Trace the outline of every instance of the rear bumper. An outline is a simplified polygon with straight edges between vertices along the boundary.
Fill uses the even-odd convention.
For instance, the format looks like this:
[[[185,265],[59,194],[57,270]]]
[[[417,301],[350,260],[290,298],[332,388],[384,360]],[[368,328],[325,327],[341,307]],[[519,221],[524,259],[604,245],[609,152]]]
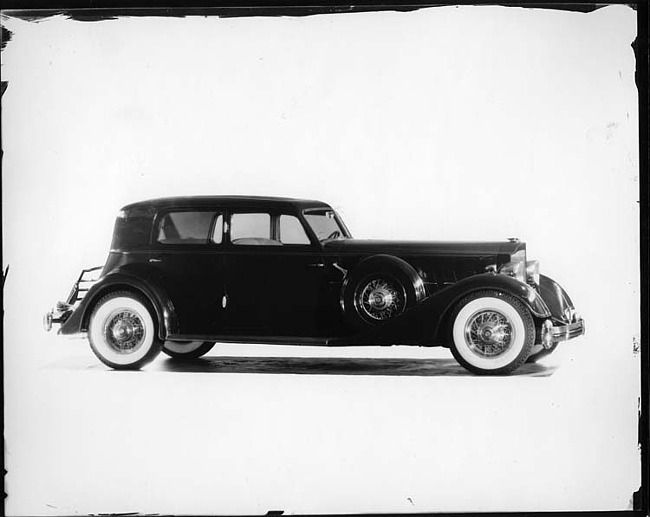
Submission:
[[[91,268],[82,270],[69,295],[65,302],[59,301],[53,309],[46,313],[43,317],[43,327],[45,331],[50,331],[54,323],[62,325],[70,318],[78,304],[98,279],[93,277],[91,273],[103,270],[103,265]]]
[[[578,319],[578,320],[570,324],[552,327],[550,333],[551,341],[555,343],[572,339],[580,336],[585,333],[585,325],[583,319]]]
[[[46,313],[43,317],[43,326],[44,330],[48,332],[51,330],[54,323],[62,324],[69,318],[73,311],[71,306],[63,302],[58,302],[55,308]]]

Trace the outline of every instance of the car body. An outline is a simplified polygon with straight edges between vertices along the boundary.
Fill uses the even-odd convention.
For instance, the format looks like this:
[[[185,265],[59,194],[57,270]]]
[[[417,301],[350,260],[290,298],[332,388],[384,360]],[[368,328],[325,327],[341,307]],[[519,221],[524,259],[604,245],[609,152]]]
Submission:
[[[497,242],[421,242],[354,239],[340,217],[327,203],[302,199],[232,196],[199,196],[163,198],[133,203],[121,209],[116,220],[110,252],[104,266],[83,271],[67,300],[45,315],[45,328],[59,322],[61,335],[87,334],[98,357],[113,368],[138,368],[152,360],[161,349],[173,357],[184,358],[201,356],[216,342],[278,343],[333,346],[401,344],[450,347],[461,364],[478,374],[511,373],[523,363],[551,352],[558,342],[584,334],[584,324],[565,290],[549,277],[539,274],[539,263],[526,260],[526,244],[515,238]],[[98,278],[88,282],[88,273],[100,273]],[[104,303],[113,308],[101,311]]]

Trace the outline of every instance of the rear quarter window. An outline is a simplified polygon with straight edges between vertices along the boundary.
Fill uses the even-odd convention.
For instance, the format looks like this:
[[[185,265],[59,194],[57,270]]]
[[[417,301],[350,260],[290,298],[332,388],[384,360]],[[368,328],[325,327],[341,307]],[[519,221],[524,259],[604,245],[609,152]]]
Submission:
[[[179,211],[166,213],[162,218],[159,225],[157,237],[158,242],[165,244],[206,244],[211,236],[211,231],[212,222],[217,213],[213,211]],[[218,232],[218,236],[222,235]]]
[[[125,211],[121,211],[115,222],[111,250],[134,249],[146,247],[150,241],[153,218],[155,214],[155,209],[148,207],[140,207]]]

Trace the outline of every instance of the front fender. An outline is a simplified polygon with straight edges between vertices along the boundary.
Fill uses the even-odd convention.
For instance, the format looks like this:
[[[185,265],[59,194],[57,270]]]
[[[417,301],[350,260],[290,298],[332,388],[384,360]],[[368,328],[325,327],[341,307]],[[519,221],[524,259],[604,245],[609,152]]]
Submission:
[[[572,323],[572,319],[566,316],[572,315],[575,308],[573,303],[567,292],[556,282],[552,279],[544,275],[540,275],[540,290],[541,296],[545,302],[555,320],[562,324]]]
[[[535,289],[511,277],[494,273],[485,273],[465,278],[437,292],[400,316],[383,325],[374,328],[350,338],[350,342],[358,343],[405,344],[425,344],[446,340],[445,329],[448,316],[460,299],[473,292],[484,290],[495,290],[507,293],[519,299],[531,312],[535,317],[544,319],[550,317],[551,313],[544,300]]]
[[[371,271],[376,268],[388,266],[397,269],[407,276],[414,289],[417,301],[421,301],[426,297],[426,293],[423,280],[415,268],[402,258],[393,255],[383,254],[377,254],[365,258],[356,265],[354,272],[363,271]],[[350,277],[346,277],[344,282],[343,291],[349,281]]]
[[[493,273],[492,272],[465,278],[439,293],[444,295],[443,299],[436,302],[436,307],[446,306],[441,313],[441,317],[437,319],[436,326],[433,334],[437,341],[446,339],[445,331],[450,313],[459,301],[465,296],[473,292],[484,290],[495,290],[504,292],[518,298],[536,318],[545,319],[551,316],[551,312],[541,295],[529,285],[506,275]]]
[[[175,309],[169,297],[155,277],[146,270],[139,270],[136,274],[128,269],[118,268],[102,278],[90,288],[86,295],[60,329],[59,334],[74,334],[87,331],[91,313],[96,303],[104,296],[110,293],[124,289],[137,291],[146,297],[156,313],[158,324],[158,336],[163,341],[167,335],[178,333],[178,324]]]
[[[487,289],[499,290],[512,295],[519,299],[526,305],[533,315],[539,318],[548,318],[551,314],[549,308],[541,295],[531,286],[507,275],[491,273],[478,274],[461,280],[440,292],[439,294],[445,294],[444,299],[449,301],[448,305],[454,305],[462,297],[472,292]]]
[[[423,284],[422,279],[418,273],[408,262],[401,258],[396,256],[385,254],[376,254],[362,259],[356,266],[355,271],[362,270],[372,270],[375,268],[388,265],[401,271],[407,275],[412,283],[415,285]]]

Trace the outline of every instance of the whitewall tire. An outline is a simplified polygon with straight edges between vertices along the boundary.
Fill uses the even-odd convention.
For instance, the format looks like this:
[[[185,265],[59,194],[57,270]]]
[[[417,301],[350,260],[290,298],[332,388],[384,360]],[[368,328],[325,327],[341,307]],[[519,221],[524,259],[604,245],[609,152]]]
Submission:
[[[88,336],[92,350],[103,363],[115,369],[138,369],[150,362],[160,353],[162,343],[157,334],[157,326],[144,298],[134,293],[122,291],[109,294],[101,299],[95,307],[90,318]]]
[[[529,356],[535,339],[535,326],[531,313],[521,301],[511,295],[496,291],[481,291],[468,295],[459,302],[451,316],[452,352],[458,362],[473,373],[487,375],[509,374],[521,366]]]
[[[166,341],[163,346],[163,352],[172,358],[177,359],[193,359],[198,358],[206,354],[215,346],[215,342],[191,341],[184,342],[180,341]]]

